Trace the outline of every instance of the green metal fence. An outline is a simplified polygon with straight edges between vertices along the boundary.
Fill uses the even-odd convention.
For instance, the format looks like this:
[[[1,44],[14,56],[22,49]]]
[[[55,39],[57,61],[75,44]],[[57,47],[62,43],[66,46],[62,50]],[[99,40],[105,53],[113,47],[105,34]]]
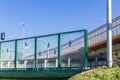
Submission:
[[[18,39],[3,41],[0,42],[0,69],[31,69],[48,68],[66,68],[87,67],[88,65],[87,57],[88,47],[88,39],[87,30],[76,30],[78,31],[74,31],[59,33],[46,35],[40,36],[31,37]]]

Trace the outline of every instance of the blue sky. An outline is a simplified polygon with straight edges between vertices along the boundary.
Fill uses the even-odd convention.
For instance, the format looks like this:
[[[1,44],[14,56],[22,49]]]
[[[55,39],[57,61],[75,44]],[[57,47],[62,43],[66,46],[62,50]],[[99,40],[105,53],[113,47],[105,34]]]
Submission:
[[[55,33],[67,31],[78,30],[82,29],[86,29],[89,31],[90,31],[96,28],[106,22],[106,0],[0,0],[0,33],[3,32],[7,33],[6,34],[6,39],[10,39],[23,37],[22,36],[22,26],[19,24],[24,23],[28,24],[25,27],[25,34],[24,32],[25,37],[30,36],[35,36],[53,33]],[[120,0],[112,0],[113,4],[112,3],[113,9],[112,13],[113,11],[112,17],[114,18],[120,15],[120,8],[119,10],[120,4]]]

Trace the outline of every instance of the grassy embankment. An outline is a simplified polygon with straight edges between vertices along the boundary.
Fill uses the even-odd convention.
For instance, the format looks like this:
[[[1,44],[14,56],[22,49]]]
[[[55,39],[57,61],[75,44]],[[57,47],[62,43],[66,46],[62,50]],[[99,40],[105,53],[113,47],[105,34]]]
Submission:
[[[74,76],[67,80],[120,80],[120,67],[113,68],[101,67],[103,68],[98,68],[86,71],[83,72]]]

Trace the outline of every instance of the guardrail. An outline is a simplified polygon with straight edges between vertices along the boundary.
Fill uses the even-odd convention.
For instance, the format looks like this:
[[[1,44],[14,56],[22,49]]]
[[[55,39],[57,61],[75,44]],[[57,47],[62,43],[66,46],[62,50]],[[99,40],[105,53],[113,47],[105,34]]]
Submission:
[[[67,61],[69,64],[67,67],[86,67],[88,66],[88,60],[87,62],[88,56],[88,37],[87,30],[78,30],[76,31],[65,32],[59,33],[46,35],[38,36],[31,37],[18,39],[3,41],[0,42],[0,69],[6,69],[6,70],[10,68],[11,69],[22,69],[26,68],[31,69],[38,69],[40,65],[39,64],[41,60],[42,59],[47,60],[46,63],[52,65],[52,63],[48,63],[49,60],[53,58],[57,59],[55,61],[56,66],[54,67],[59,68],[66,67],[65,65],[65,61],[66,62],[64,59],[67,59]],[[75,63],[75,60],[71,58],[76,58],[76,59],[78,63],[75,64],[78,64],[79,62],[79,65],[73,65],[75,66],[70,65],[71,61],[72,62]],[[22,60],[27,67],[20,67],[20,64],[22,64]],[[41,67],[44,68],[46,67]],[[71,60],[68,60],[69,59]],[[25,62],[26,61],[28,62]],[[33,65],[30,65],[31,64]]]

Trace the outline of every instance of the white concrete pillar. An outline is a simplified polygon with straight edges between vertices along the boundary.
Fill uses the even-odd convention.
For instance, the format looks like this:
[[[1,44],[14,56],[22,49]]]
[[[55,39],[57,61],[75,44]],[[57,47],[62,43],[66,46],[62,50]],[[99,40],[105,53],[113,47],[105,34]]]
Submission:
[[[56,67],[58,67],[58,59],[56,59]]]
[[[70,67],[71,60],[72,59],[68,58],[68,67]]]
[[[24,64],[24,68],[27,68],[27,61],[25,59]]]
[[[44,68],[48,67],[47,66],[47,60],[45,58],[44,63]]]
[[[7,68],[10,68],[11,61],[10,63],[8,60]]]
[[[19,61],[17,61],[16,67],[19,68],[20,66],[19,65]]]

